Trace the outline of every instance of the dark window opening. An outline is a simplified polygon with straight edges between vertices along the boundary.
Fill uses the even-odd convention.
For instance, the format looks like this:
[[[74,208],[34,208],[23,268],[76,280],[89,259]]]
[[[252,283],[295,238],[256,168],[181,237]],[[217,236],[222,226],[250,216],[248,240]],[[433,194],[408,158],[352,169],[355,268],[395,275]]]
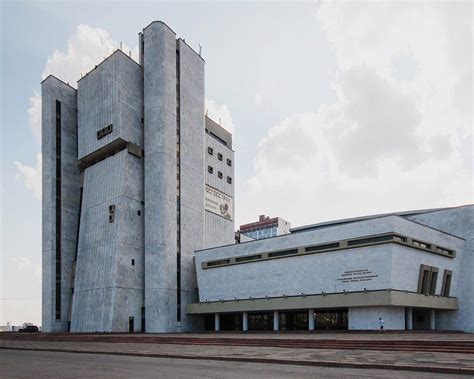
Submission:
[[[298,252],[298,250],[296,249],[291,249],[293,250],[289,250],[274,252],[272,252],[268,254],[268,257],[279,257],[284,256],[297,254]]]
[[[134,332],[134,317],[129,317],[129,332],[132,333]]]
[[[208,154],[213,155],[213,148],[212,147],[208,147]]]
[[[220,153],[218,153],[218,158],[221,162],[223,159],[223,155]]]
[[[212,166],[208,166],[208,172],[212,174],[213,172],[213,167]]]
[[[138,216],[141,216],[141,210],[138,210],[137,212]]]
[[[232,178],[228,176],[227,179],[227,181],[230,185],[232,182]]]
[[[230,260],[228,259],[222,259],[224,260],[220,260],[211,262],[207,262],[207,266],[210,267],[221,265],[228,264],[230,263]]]
[[[442,291],[441,295],[444,297],[449,297],[450,295],[450,290],[452,278],[452,272],[448,270],[445,270],[444,273],[443,283],[442,287]]]
[[[305,248],[305,251],[308,252],[323,250],[330,249],[335,249],[340,247],[339,242],[334,243],[320,245],[310,246]]]
[[[243,257],[239,257],[234,260],[237,262],[243,262],[257,260],[262,258],[262,255],[258,254],[258,255],[247,256]]]
[[[380,236],[364,238],[348,241],[348,246],[360,245],[373,243],[389,241],[393,240],[393,236],[391,235],[386,235],[384,236]]]
[[[135,259],[131,259],[131,265],[134,266],[135,264]]]
[[[56,184],[55,189],[56,191],[55,196],[56,200],[55,209],[55,255],[56,264],[55,273],[55,316],[56,320],[61,320],[61,283],[62,279],[61,272],[62,260],[61,237],[61,206],[62,208],[61,199],[62,195],[61,190],[62,173],[61,150],[61,102],[56,99],[56,123],[55,127],[56,151]]]
[[[227,164],[228,166],[232,166],[232,162],[231,159],[227,159]]]
[[[218,176],[221,180],[223,177],[223,173],[219,171],[218,174]]]

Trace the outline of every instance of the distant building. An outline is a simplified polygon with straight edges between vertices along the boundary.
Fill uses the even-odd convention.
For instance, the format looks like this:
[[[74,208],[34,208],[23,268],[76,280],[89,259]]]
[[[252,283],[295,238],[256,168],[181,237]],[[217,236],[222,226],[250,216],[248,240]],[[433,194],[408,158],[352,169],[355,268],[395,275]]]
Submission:
[[[286,234],[290,233],[291,224],[283,219],[279,217],[275,217],[271,218],[268,216],[260,215],[258,221],[253,223],[245,224],[240,226],[240,234],[249,237],[253,239],[262,239]]]

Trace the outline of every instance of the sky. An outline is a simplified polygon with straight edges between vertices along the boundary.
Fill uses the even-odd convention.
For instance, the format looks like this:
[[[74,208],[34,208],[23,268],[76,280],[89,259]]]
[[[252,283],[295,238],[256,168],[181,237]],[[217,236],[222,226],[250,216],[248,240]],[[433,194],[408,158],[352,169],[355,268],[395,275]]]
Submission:
[[[51,73],[76,87],[76,81],[119,46],[136,58],[138,33],[153,20],[162,20],[198,52],[201,45],[206,65],[206,108],[211,116],[234,134],[236,226],[256,220],[259,214],[282,217],[294,226],[385,212],[473,204],[473,5],[469,2],[173,2],[12,2],[1,1],[0,45],[1,195],[0,325],[30,322],[41,325],[41,80]]]

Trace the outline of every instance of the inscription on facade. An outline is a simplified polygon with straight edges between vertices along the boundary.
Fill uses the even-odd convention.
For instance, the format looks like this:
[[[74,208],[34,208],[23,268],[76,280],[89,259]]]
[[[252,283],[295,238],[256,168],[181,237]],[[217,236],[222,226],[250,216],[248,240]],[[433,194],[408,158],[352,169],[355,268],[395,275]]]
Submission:
[[[378,274],[374,273],[373,271],[366,268],[363,269],[347,270],[343,272],[337,280],[343,283],[347,283],[362,282],[372,281],[373,279],[378,277]]]

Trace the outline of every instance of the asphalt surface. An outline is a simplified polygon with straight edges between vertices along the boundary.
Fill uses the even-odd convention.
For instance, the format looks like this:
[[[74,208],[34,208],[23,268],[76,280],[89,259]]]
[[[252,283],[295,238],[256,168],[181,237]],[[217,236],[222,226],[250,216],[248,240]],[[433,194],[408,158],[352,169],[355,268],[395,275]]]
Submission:
[[[166,378],[301,378],[440,378],[463,377],[458,375],[382,370],[374,370],[343,368],[294,366],[274,364],[247,363],[216,361],[139,357],[127,356],[115,356],[95,354],[85,354],[53,352],[7,350],[0,350],[0,378],[7,378],[149,378],[153,377]]]

